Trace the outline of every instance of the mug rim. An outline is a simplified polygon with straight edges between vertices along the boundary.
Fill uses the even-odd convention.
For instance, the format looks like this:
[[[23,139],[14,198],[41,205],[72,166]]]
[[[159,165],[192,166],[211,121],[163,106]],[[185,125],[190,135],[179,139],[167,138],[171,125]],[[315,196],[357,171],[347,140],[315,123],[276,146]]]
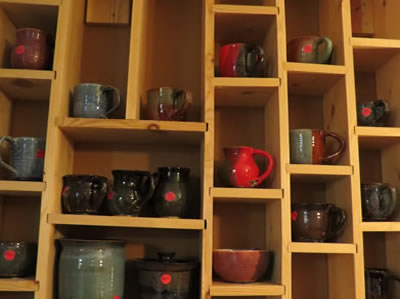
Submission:
[[[14,139],[19,139],[32,140],[36,140],[45,141],[46,139],[47,138],[39,137],[32,137],[24,136],[16,137],[8,136],[4,136],[7,137]]]
[[[84,83],[79,83],[75,85],[75,88],[79,86],[84,86],[93,85],[100,86],[104,86],[104,84],[89,82],[82,82]]]
[[[240,148],[241,149],[246,148],[247,149],[252,148],[254,147],[246,146],[227,146],[229,147],[224,147],[224,151],[226,149],[233,149]]]
[[[307,130],[314,131],[326,131],[322,129],[308,128],[300,128],[298,129],[291,129],[290,132],[299,131],[303,131]]]
[[[373,182],[369,183],[361,183],[362,188],[363,186],[376,185],[382,186],[383,185],[390,185],[389,183],[377,182]]]
[[[48,33],[44,30],[39,28],[29,27],[23,27],[25,28],[20,28],[15,31],[17,32],[27,30],[37,31],[42,32],[46,34]]]
[[[298,36],[294,38],[292,38],[289,42],[289,44],[292,40],[293,41],[304,38],[321,38],[325,37],[330,39],[329,37],[317,35],[300,35],[302,36]]]
[[[162,89],[166,89],[179,90],[186,90],[183,88],[174,87],[168,86],[160,86],[162,87],[158,87],[152,88],[147,90],[148,93],[154,91],[158,91]]]
[[[319,202],[315,203],[309,203],[303,202],[301,203],[294,203],[292,204],[292,208],[296,208],[296,206],[299,207],[304,207],[309,205],[312,206],[333,206],[337,208],[340,208],[334,204],[330,203]]]
[[[64,175],[63,178],[81,177],[96,177],[100,178],[108,180],[107,179],[107,178],[103,176],[98,175],[84,174],[72,174],[68,175]]]

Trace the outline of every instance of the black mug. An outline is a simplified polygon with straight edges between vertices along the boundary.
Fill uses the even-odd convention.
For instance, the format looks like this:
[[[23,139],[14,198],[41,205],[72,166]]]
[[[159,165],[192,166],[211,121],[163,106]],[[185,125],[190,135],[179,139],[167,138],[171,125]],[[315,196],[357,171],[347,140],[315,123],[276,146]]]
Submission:
[[[395,210],[397,202],[397,189],[387,184],[381,183],[372,183],[368,184],[361,184],[362,209],[363,219],[365,221],[385,221],[389,219],[392,215]]]
[[[361,126],[376,126],[380,127],[385,126],[390,112],[390,107],[388,102],[384,100],[376,100],[367,103],[363,103],[357,104],[357,110],[358,124]]]
[[[389,281],[392,280],[400,282],[400,277],[392,273],[385,269],[373,268],[365,268],[365,272],[366,294],[366,299],[388,299],[388,291]]]

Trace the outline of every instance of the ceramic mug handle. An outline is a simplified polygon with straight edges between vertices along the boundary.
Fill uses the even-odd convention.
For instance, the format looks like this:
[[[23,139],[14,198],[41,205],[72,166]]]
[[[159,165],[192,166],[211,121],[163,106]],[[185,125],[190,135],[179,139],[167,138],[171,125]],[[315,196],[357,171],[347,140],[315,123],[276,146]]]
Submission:
[[[274,169],[274,160],[272,156],[267,152],[261,150],[253,149],[253,155],[260,155],[266,158],[268,163],[268,166],[266,170],[262,175],[251,181],[250,182],[250,186],[253,187],[257,186],[260,184],[269,177]]]
[[[346,218],[346,213],[343,209],[335,207],[333,205],[329,207],[329,212],[333,214],[334,218],[333,224],[329,230],[328,235],[328,239],[330,239],[336,236],[341,232],[344,227],[345,222],[347,217]]]
[[[184,115],[185,111],[189,108],[192,103],[192,94],[190,91],[184,90],[176,90],[174,93],[173,100],[174,112],[173,110],[172,114],[177,115]],[[183,99],[183,103],[179,109],[179,99]]]
[[[325,37],[320,37],[316,42],[317,52],[318,54],[319,48],[324,42],[326,44],[326,48],[325,53],[324,52],[322,56],[318,55],[317,59],[319,64],[320,63],[323,64],[328,62],[332,54],[333,50],[333,44],[331,40],[329,38]]]
[[[112,91],[116,96],[116,100],[117,98],[115,105],[109,110],[105,113],[105,115],[106,117],[117,109],[120,105],[121,101],[121,97],[119,89],[115,88],[111,86],[103,86],[102,89],[103,92],[108,92]]]
[[[391,214],[392,214],[397,204],[397,201],[398,193],[396,188],[389,185],[387,185],[386,188],[388,192],[391,195],[392,199],[390,206],[388,208],[386,212],[385,210],[385,216],[386,214],[388,218]]]
[[[255,47],[251,46],[250,47],[246,49],[245,58],[245,63],[246,73],[250,75],[254,75],[254,73],[257,69],[257,68],[264,60],[264,51],[262,47],[258,46]],[[256,55],[257,58],[254,64],[252,64],[249,57],[252,55]]]
[[[6,163],[5,163],[0,154],[0,166],[2,166],[10,171],[16,175],[18,175],[17,170],[10,165]],[[5,136],[0,138],[0,148],[3,143],[3,142],[7,141],[8,142],[12,142],[12,137]]]
[[[323,162],[330,162],[335,158],[339,156],[344,152],[345,148],[345,141],[343,138],[332,132],[325,132],[325,131],[323,132],[324,142],[325,142],[326,137],[331,137],[338,141],[339,145],[339,146],[338,150],[334,153],[322,159]]]
[[[152,197],[154,193],[158,181],[158,177],[157,174],[153,174],[153,175],[144,176],[141,181],[140,183],[141,185],[141,193],[143,200],[143,205],[147,203]],[[148,186],[146,189],[145,186]]]

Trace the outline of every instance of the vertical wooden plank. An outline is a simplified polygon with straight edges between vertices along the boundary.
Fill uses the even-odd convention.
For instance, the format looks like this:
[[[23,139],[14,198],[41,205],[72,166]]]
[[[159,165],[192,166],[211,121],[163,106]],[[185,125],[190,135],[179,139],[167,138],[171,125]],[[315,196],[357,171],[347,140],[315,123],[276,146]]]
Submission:
[[[374,34],[373,6],[372,0],[352,0],[351,3],[352,30],[353,36],[373,36]]]
[[[0,8],[0,63],[1,67],[8,67],[9,65],[10,54],[13,46],[16,40],[16,29],[14,25],[7,16],[2,8]]]
[[[131,0],[87,0],[86,17],[86,23],[107,24],[111,24],[128,25],[130,20],[130,12]]]

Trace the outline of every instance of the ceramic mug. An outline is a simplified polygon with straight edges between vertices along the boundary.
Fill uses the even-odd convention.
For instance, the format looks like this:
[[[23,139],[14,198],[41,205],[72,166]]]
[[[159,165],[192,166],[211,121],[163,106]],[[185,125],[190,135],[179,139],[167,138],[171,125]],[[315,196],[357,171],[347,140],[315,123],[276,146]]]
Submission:
[[[94,83],[83,83],[75,86],[73,94],[73,100],[72,104],[73,108],[72,115],[73,117],[88,118],[107,118],[108,115],[114,111],[120,106],[121,100],[120,93],[118,89],[110,86],[105,86],[100,84]],[[116,98],[116,102],[113,106],[113,99],[114,95]]]
[[[389,115],[390,111],[390,106],[388,102],[384,100],[377,100],[366,103],[357,104],[357,108],[358,124],[361,126],[377,126],[381,127],[385,125]]]
[[[388,220],[393,213],[396,207],[398,194],[397,189],[387,184],[379,183],[373,183],[369,184],[362,184],[361,188],[362,208],[363,220],[368,221],[383,221]]]
[[[151,120],[185,121],[186,119],[187,113],[192,103],[192,94],[190,91],[168,87],[163,87],[159,88],[152,89],[147,92],[147,118]]]
[[[303,36],[291,40],[288,44],[287,51],[288,61],[292,62],[311,63],[328,64],[331,58],[333,50],[333,44],[331,40],[326,37],[310,36]]]
[[[290,130],[290,145],[291,163],[298,164],[326,164],[331,163],[343,153],[345,148],[345,141],[343,138],[332,132],[328,132],[323,130],[307,129]],[[325,153],[326,137],[331,137],[336,140],[339,146],[336,152],[329,154]]]
[[[257,76],[264,61],[264,52],[262,47],[243,43],[233,43],[222,46],[219,51],[219,60],[220,76],[225,77],[255,77]]]
[[[389,283],[390,279],[400,283],[400,277],[397,275],[392,273],[385,269],[373,268],[365,268],[365,273],[366,295],[366,299],[388,299],[389,297],[388,293]]]
[[[343,230],[346,219],[346,214],[344,210],[339,208],[332,204],[322,203],[305,203],[301,204],[294,204],[292,207],[292,211],[291,215],[292,225],[293,240],[300,242],[322,242],[334,240],[340,235]]]
[[[0,156],[0,166],[8,170],[12,173],[12,178],[18,180],[41,180],[43,176],[45,149],[45,139],[30,137],[20,137],[16,138],[8,137],[0,137],[0,147],[5,142],[9,142],[11,146],[10,150],[11,154],[10,160],[10,164],[5,163]]]

